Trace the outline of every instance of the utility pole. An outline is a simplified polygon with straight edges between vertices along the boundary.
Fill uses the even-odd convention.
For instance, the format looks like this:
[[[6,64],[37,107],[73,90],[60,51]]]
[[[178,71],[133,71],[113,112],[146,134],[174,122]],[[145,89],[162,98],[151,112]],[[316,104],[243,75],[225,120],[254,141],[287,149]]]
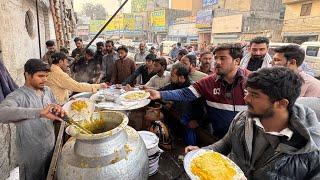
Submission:
[[[119,21],[118,26],[120,27],[118,28],[119,34],[119,41],[121,38],[121,23],[124,23]],[[123,8],[120,10],[122,17],[123,15],[124,9]],[[119,6],[121,6],[122,2],[122,0],[118,0]],[[124,17],[121,19],[124,20]],[[123,37],[123,34],[122,35]]]

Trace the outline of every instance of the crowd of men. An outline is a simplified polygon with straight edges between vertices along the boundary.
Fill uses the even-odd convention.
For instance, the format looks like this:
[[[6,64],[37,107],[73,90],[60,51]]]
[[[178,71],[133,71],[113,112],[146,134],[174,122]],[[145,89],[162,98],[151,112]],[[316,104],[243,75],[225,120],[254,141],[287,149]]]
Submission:
[[[148,53],[144,42],[139,45],[139,51],[132,60],[128,55],[128,49],[125,45],[115,48],[113,41],[100,42],[96,44],[96,51],[84,48],[82,40],[78,38],[73,39],[77,47],[70,55],[66,49],[57,50],[54,41],[46,42],[47,52],[42,59],[31,59],[24,65],[26,84],[18,89],[12,88],[11,93],[0,104],[1,123],[15,123],[17,127],[19,159],[21,165],[20,178],[25,179],[44,179],[47,171],[54,144],[53,121],[58,119],[65,114],[60,105],[65,104],[73,93],[84,92],[95,92],[112,84],[121,86],[129,92],[136,85],[149,92],[152,100],[160,99],[165,103],[170,102],[177,113],[176,117],[186,129],[185,141],[187,145],[186,152],[200,148],[194,130],[199,127],[206,129],[214,136],[220,139],[216,144],[205,147],[229,156],[244,172],[249,179],[320,179],[320,125],[318,120],[320,116],[320,81],[303,70],[307,65],[304,61],[306,52],[297,45],[288,45],[276,48],[273,58],[268,54],[269,40],[264,37],[257,37],[251,40],[248,48],[236,43],[218,45],[212,49],[208,49],[201,52],[195,51],[193,45],[183,49],[180,43],[174,46],[168,57],[156,52],[155,47]]]

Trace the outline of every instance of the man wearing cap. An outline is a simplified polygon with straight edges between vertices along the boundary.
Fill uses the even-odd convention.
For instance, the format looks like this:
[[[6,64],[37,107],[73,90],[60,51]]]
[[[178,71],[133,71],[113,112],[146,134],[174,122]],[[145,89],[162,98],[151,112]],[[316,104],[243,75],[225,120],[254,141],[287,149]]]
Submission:
[[[15,123],[17,129],[16,131],[17,135],[16,146],[17,146],[20,180],[32,180],[36,179],[41,180],[46,178],[50,163],[55,143],[55,137],[53,123],[54,120],[60,120],[58,116],[64,116],[64,112],[61,107],[55,104],[55,99],[51,90],[47,87],[45,85],[50,67],[40,59],[31,59],[26,62],[24,69],[25,83],[24,85],[7,96],[4,101],[0,104],[0,115],[1,113],[0,123]],[[51,113],[53,109],[57,113],[55,114]]]

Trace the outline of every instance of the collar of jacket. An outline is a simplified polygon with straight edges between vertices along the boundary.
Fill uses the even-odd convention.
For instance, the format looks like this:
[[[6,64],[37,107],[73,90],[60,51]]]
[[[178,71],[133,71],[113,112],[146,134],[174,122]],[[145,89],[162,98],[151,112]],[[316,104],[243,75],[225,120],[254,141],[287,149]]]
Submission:
[[[290,117],[289,122],[292,128],[307,140],[306,145],[300,149],[296,149],[295,147],[290,146],[286,144],[280,143],[275,151],[277,152],[289,154],[302,154],[309,153],[315,151],[320,151],[320,124],[316,117],[315,113],[310,109],[296,103],[293,108],[292,113]],[[245,140],[248,152],[251,157],[252,152],[253,130],[254,123],[250,117],[249,119],[247,113],[245,113]]]

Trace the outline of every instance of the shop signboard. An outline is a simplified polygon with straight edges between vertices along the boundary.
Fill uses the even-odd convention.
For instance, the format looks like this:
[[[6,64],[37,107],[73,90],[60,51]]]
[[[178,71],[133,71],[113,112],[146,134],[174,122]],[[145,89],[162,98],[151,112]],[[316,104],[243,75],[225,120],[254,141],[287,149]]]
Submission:
[[[166,12],[163,8],[163,10],[157,10],[152,12],[151,15],[151,26],[154,32],[155,31],[165,31],[166,27]]]
[[[211,28],[212,22],[212,10],[210,9],[205,9],[207,10],[202,10],[198,11],[196,18],[196,28],[200,28],[198,29],[205,28]]]

